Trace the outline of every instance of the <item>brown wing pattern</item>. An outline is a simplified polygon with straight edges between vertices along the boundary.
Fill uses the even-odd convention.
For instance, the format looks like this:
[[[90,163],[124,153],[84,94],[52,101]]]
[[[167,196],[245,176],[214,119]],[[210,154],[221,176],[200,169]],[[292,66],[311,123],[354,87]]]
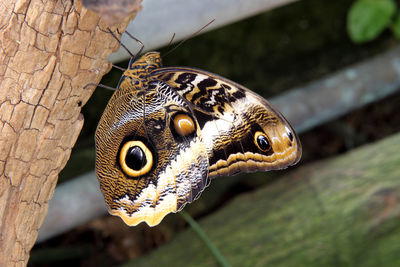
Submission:
[[[120,216],[127,224],[132,226],[144,221],[151,226],[157,225],[168,213],[180,211],[186,203],[194,201],[209,183],[209,179],[221,175],[231,175],[241,172],[251,172],[285,168],[298,162],[301,156],[301,144],[294,130],[281,114],[270,105],[266,100],[247,89],[222,77],[203,71],[190,68],[161,68],[161,58],[158,52],[149,52],[136,60],[132,59],[128,68],[122,76],[118,88],[107,105],[96,131],[96,172],[108,209],[111,214]]]
[[[208,154],[211,178],[220,175],[233,175],[240,172],[251,172],[285,168],[298,162],[301,156],[301,144],[294,130],[282,115],[270,105],[268,101],[251,91],[231,81],[211,73],[191,68],[173,67],[169,68],[159,68],[151,74],[154,78],[162,80],[168,84],[190,103],[203,134]],[[264,146],[260,147],[260,141]]]

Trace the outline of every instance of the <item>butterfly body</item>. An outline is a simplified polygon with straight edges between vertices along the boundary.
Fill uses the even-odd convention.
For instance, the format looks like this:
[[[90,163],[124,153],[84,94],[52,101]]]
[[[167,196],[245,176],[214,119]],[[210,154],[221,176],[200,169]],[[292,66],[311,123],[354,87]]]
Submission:
[[[162,68],[160,55],[156,52],[149,52],[136,61],[131,60],[129,67],[123,74],[118,87],[107,106],[96,130],[96,170],[109,212],[120,217],[129,225],[135,225],[143,221],[151,226],[156,225],[169,213],[179,211],[187,203],[194,201],[209,183],[211,178],[222,175],[232,175],[242,172],[262,171],[285,168],[298,162],[301,155],[301,146],[297,136],[288,122],[266,100],[242,86],[214,74],[191,68],[178,67]]]

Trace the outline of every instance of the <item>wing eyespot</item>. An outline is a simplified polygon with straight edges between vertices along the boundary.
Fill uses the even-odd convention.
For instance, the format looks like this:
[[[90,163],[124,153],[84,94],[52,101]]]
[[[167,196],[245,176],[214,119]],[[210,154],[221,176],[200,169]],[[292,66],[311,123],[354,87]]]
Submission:
[[[288,131],[290,132],[287,133],[290,141],[293,142],[293,136],[292,132]]]
[[[123,172],[130,177],[138,177],[147,173],[151,170],[153,163],[153,156],[151,152],[147,146],[143,142],[139,141],[127,141],[122,147],[120,151],[119,160],[120,165]]]
[[[261,151],[266,152],[271,149],[271,145],[267,137],[263,132],[259,131],[257,131],[254,136],[254,142],[256,145]]]
[[[293,142],[294,141],[294,137],[293,134],[288,127],[285,126],[286,130],[287,137],[289,138],[290,142]]]
[[[195,130],[195,124],[193,120],[189,115],[180,113],[173,117],[173,126],[176,133],[181,136],[187,136],[193,134]]]

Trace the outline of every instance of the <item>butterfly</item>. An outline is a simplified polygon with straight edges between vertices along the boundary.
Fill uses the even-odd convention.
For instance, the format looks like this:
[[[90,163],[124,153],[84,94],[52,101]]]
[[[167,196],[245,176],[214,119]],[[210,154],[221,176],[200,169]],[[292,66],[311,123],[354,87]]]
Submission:
[[[95,134],[96,156],[96,172],[107,207],[110,214],[120,216],[127,225],[133,226],[145,221],[150,226],[158,225],[167,214],[179,212],[186,204],[197,199],[213,178],[241,173],[282,169],[297,163],[301,156],[301,146],[300,141],[294,130],[286,119],[262,97],[242,86],[218,75],[194,68],[184,67],[162,67],[160,54],[156,52],[148,52],[137,59],[132,57],[120,80],[116,90],[109,101],[100,120]]]

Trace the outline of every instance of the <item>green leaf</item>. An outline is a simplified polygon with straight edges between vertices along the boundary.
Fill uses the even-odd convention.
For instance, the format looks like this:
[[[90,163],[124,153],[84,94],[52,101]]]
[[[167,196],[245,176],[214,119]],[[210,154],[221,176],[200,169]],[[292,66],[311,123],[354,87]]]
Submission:
[[[347,29],[351,39],[353,42],[360,43],[370,41],[377,37],[390,23],[391,19],[396,11],[396,4],[394,0],[356,0],[350,8],[348,15],[347,24]]]
[[[400,39],[400,14],[398,15],[397,15],[392,25],[391,29],[396,39]]]

